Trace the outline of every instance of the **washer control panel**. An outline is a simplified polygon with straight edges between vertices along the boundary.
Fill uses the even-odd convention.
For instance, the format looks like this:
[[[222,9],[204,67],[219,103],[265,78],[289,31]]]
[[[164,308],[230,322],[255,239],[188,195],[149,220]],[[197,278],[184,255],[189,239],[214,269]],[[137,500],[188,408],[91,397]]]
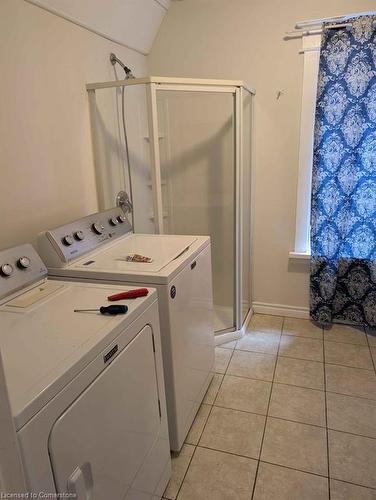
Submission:
[[[29,244],[25,244],[0,251],[0,301],[9,295],[36,282],[41,280],[47,276],[47,269],[34,248]]]
[[[132,231],[132,227],[120,206],[106,211],[96,213],[46,232],[40,234],[38,240],[39,248],[42,256],[47,265],[52,267],[61,266],[74,260],[95,249],[104,243],[122,236]]]

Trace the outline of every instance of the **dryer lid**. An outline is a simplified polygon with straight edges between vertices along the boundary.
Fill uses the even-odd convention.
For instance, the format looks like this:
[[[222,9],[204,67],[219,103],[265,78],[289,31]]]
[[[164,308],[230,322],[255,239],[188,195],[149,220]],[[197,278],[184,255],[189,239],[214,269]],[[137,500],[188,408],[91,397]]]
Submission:
[[[123,286],[75,283],[49,280],[36,290],[28,291],[0,306],[0,344],[12,410],[17,428],[21,427],[49,401],[121,332],[139,317],[156,297],[151,289],[148,296],[119,302],[128,306],[128,314],[116,316],[106,316],[95,312],[85,313],[75,313],[75,309],[98,308],[107,303],[107,296],[131,289]],[[49,293],[45,296],[43,291],[37,293],[40,288],[48,289]]]

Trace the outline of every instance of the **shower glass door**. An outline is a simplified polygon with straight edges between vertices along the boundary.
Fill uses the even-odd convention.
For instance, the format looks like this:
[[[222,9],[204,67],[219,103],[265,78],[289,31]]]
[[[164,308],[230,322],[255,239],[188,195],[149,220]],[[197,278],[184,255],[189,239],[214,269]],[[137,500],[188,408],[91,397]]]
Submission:
[[[235,280],[236,276],[235,253],[235,127],[234,111],[235,94],[231,92],[216,92],[208,90],[195,90],[189,87],[181,90],[157,87],[156,100],[158,123],[158,138],[160,162],[163,232],[171,234],[207,235],[211,236],[215,332],[234,330],[236,325],[236,295]]]

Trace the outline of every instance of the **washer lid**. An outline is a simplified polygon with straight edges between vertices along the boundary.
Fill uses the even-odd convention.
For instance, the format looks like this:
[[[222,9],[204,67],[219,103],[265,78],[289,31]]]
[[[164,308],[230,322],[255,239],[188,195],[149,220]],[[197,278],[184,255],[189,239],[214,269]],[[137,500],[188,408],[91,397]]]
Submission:
[[[191,245],[199,239],[195,236],[173,235],[151,235],[131,234],[107,248],[101,250],[93,256],[81,261],[72,267],[75,268],[106,271],[114,271],[126,273],[131,272],[136,272],[157,273],[188,250]],[[143,256],[151,258],[153,262],[130,262],[126,261],[126,257],[133,254],[139,254]]]
[[[49,401],[133,321],[156,299],[156,293],[151,290],[148,296],[132,300],[116,302],[128,305],[129,309],[125,315],[105,316],[95,312],[75,313],[74,309],[96,308],[108,304],[106,296],[134,288],[109,285],[70,283],[59,281],[47,281],[41,288],[48,288],[50,292],[46,297],[41,291],[39,301],[34,299],[33,290],[20,294],[15,305],[14,298],[0,307],[0,344],[11,405],[17,428],[21,427]],[[32,294],[33,300],[22,300],[22,295],[28,298]],[[49,283],[58,285],[50,290]]]

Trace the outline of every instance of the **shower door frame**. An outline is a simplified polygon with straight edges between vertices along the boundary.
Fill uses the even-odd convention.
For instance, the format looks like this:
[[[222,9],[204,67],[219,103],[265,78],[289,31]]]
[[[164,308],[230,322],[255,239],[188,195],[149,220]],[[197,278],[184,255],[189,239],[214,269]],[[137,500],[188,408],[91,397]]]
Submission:
[[[96,135],[95,104],[95,91],[99,89],[122,87],[133,85],[145,85],[146,92],[151,166],[151,174],[153,205],[153,215],[156,234],[163,234],[163,209],[159,139],[158,113],[157,106],[157,91],[175,91],[223,93],[232,94],[234,98],[234,144],[235,190],[234,196],[235,212],[235,288],[234,307],[235,326],[220,331],[216,336],[216,343],[219,344],[240,338],[248,324],[252,314],[252,287],[250,286],[249,308],[244,321],[242,317],[243,281],[241,270],[243,259],[243,239],[242,182],[244,165],[243,160],[243,97],[245,93],[255,96],[255,90],[238,80],[223,80],[159,77],[147,77],[124,80],[89,84],[86,86],[89,96],[93,136],[94,158],[96,157],[95,151]],[[251,218],[253,211],[252,193],[253,185],[253,156],[252,137],[251,142],[251,160],[250,171],[251,184],[250,188],[251,204]],[[253,137],[253,104],[252,102],[251,133]],[[250,264],[250,275],[252,270]],[[249,250],[252,252],[252,245]]]
[[[252,308],[250,303],[245,321],[242,317],[243,289],[243,277],[241,271],[243,259],[243,218],[242,203],[243,195],[242,190],[243,168],[243,109],[242,105],[244,92],[255,93],[242,85],[229,85],[192,83],[191,79],[188,83],[172,83],[152,82],[147,86],[149,130],[152,164],[152,185],[155,227],[157,234],[164,234],[161,180],[161,169],[159,143],[159,134],[157,100],[157,92],[164,91],[225,93],[230,94],[234,97],[234,108],[233,112],[234,124],[234,171],[235,177],[234,181],[235,187],[234,197],[235,227],[235,247],[234,258],[235,262],[234,311],[235,324],[231,327],[220,331],[216,335],[216,343],[218,344],[240,338],[250,319],[252,312]]]

